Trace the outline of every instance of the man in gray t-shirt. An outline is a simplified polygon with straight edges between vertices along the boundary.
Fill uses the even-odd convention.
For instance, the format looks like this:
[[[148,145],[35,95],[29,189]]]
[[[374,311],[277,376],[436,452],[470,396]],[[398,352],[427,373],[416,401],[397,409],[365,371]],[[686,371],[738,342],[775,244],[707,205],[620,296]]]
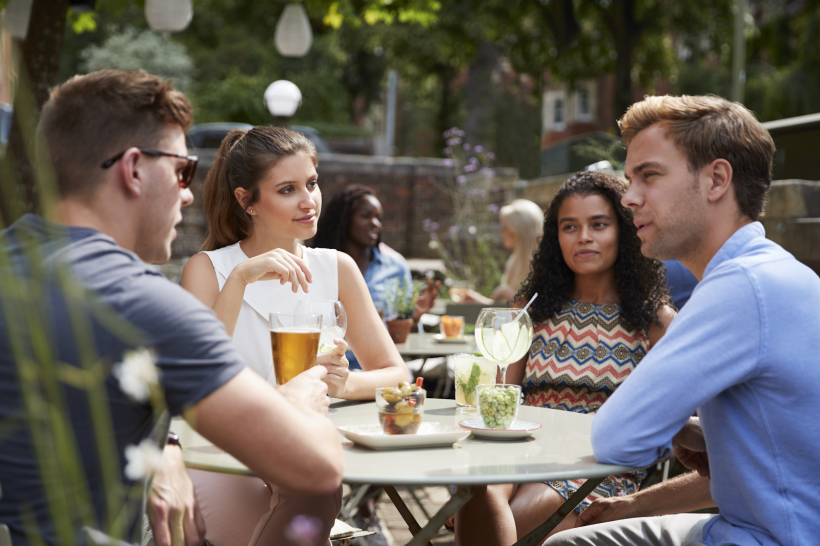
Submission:
[[[142,72],[103,71],[73,78],[53,91],[43,110],[39,127],[55,172],[60,199],[49,215],[56,223],[27,214],[0,235],[0,284],[6,286],[23,279],[34,289],[24,308],[6,293],[0,315],[0,522],[9,525],[14,546],[29,545],[25,521],[47,545],[62,544],[67,532],[84,544],[84,525],[129,541],[137,537],[143,495],[128,498],[120,493],[139,483],[132,467],[134,449],[152,438],[159,444],[156,400],[138,397],[139,386],[124,378],[129,351],[151,348],[164,402],[171,415],[183,414],[201,434],[236,457],[265,480],[295,491],[324,494],[337,490],[341,481],[342,453],[337,433],[327,417],[325,367],[318,366],[277,390],[245,367],[217,317],[186,291],[164,279],[151,264],[167,261],[182,207],[194,199],[189,188],[196,159],[188,156],[183,132],[192,121],[190,102],[167,82]],[[70,486],[71,453],[38,443],[36,395],[20,387],[57,368],[59,395],[68,414],[56,416],[66,421],[75,439],[84,479],[94,513],[78,511],[85,494]],[[184,519],[187,543],[201,543],[203,530],[196,527],[196,508],[189,503]],[[88,397],[82,381],[104,379],[105,405]],[[191,485],[182,471],[167,490],[188,491]],[[168,499],[148,504],[153,525],[164,525],[162,510],[150,512]],[[89,324],[92,347],[84,345],[80,324]],[[60,271],[69,271],[71,290],[60,281]],[[95,363],[92,375],[83,371],[84,361]],[[113,437],[99,436],[100,427],[111,429]],[[157,542],[168,543],[167,532]]]

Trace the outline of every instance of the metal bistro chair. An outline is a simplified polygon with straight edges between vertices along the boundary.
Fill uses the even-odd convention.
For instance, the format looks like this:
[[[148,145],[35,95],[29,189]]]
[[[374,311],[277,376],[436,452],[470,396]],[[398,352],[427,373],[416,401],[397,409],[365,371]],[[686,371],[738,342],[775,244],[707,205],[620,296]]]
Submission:
[[[0,546],[12,546],[12,544],[9,527],[6,524],[0,523]],[[0,498],[2,498],[2,487],[0,487]]]

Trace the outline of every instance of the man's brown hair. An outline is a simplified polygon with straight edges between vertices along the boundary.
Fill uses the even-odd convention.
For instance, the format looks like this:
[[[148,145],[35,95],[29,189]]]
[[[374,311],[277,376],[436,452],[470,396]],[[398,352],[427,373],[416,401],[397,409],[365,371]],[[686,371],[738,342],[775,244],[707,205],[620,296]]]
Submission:
[[[39,130],[47,148],[46,157],[52,162],[61,196],[90,196],[96,189],[104,174],[101,164],[110,157],[131,147],[157,148],[168,126],[176,125],[186,131],[193,121],[192,106],[184,94],[174,89],[170,82],[145,72],[103,70],[85,75],[76,76],[51,90],[50,97],[43,108],[39,123]]]
[[[687,157],[690,171],[695,173],[708,163],[720,158],[729,162],[733,171],[732,179],[736,198],[741,213],[755,221],[762,212],[771,182],[773,157],[775,149],[774,143],[768,132],[744,106],[715,96],[652,96],[632,105],[618,123],[626,147],[640,131],[657,124],[666,129],[666,134]]]

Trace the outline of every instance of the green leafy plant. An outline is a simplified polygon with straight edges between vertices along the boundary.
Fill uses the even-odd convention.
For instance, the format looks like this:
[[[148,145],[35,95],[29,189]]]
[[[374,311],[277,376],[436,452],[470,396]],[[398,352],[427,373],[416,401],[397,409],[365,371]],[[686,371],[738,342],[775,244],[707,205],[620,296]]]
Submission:
[[[473,146],[463,141],[464,131],[454,127],[444,133],[447,146],[443,151],[448,157],[445,161],[458,174],[446,184],[437,184],[440,190],[451,197],[453,205],[453,215],[441,223],[425,218],[422,227],[430,236],[429,246],[436,251],[444,262],[449,274],[449,281],[463,281],[482,294],[489,296],[500,281],[506,257],[502,250],[499,232],[498,214],[500,207],[496,201],[502,201],[504,195],[501,187],[495,184],[495,173],[490,166],[496,155],[480,146]]]
[[[416,300],[421,290],[421,283],[413,281],[408,285],[405,279],[394,278],[386,280],[384,296],[386,305],[388,309],[388,316],[392,315],[396,318],[403,319],[412,318],[415,307]]]

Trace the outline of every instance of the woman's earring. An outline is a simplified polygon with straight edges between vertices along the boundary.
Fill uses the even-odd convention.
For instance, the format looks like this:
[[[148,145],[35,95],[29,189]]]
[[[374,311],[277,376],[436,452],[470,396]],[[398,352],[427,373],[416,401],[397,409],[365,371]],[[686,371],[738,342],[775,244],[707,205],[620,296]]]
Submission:
[[[253,211],[253,209],[249,209],[248,212],[252,213]]]

